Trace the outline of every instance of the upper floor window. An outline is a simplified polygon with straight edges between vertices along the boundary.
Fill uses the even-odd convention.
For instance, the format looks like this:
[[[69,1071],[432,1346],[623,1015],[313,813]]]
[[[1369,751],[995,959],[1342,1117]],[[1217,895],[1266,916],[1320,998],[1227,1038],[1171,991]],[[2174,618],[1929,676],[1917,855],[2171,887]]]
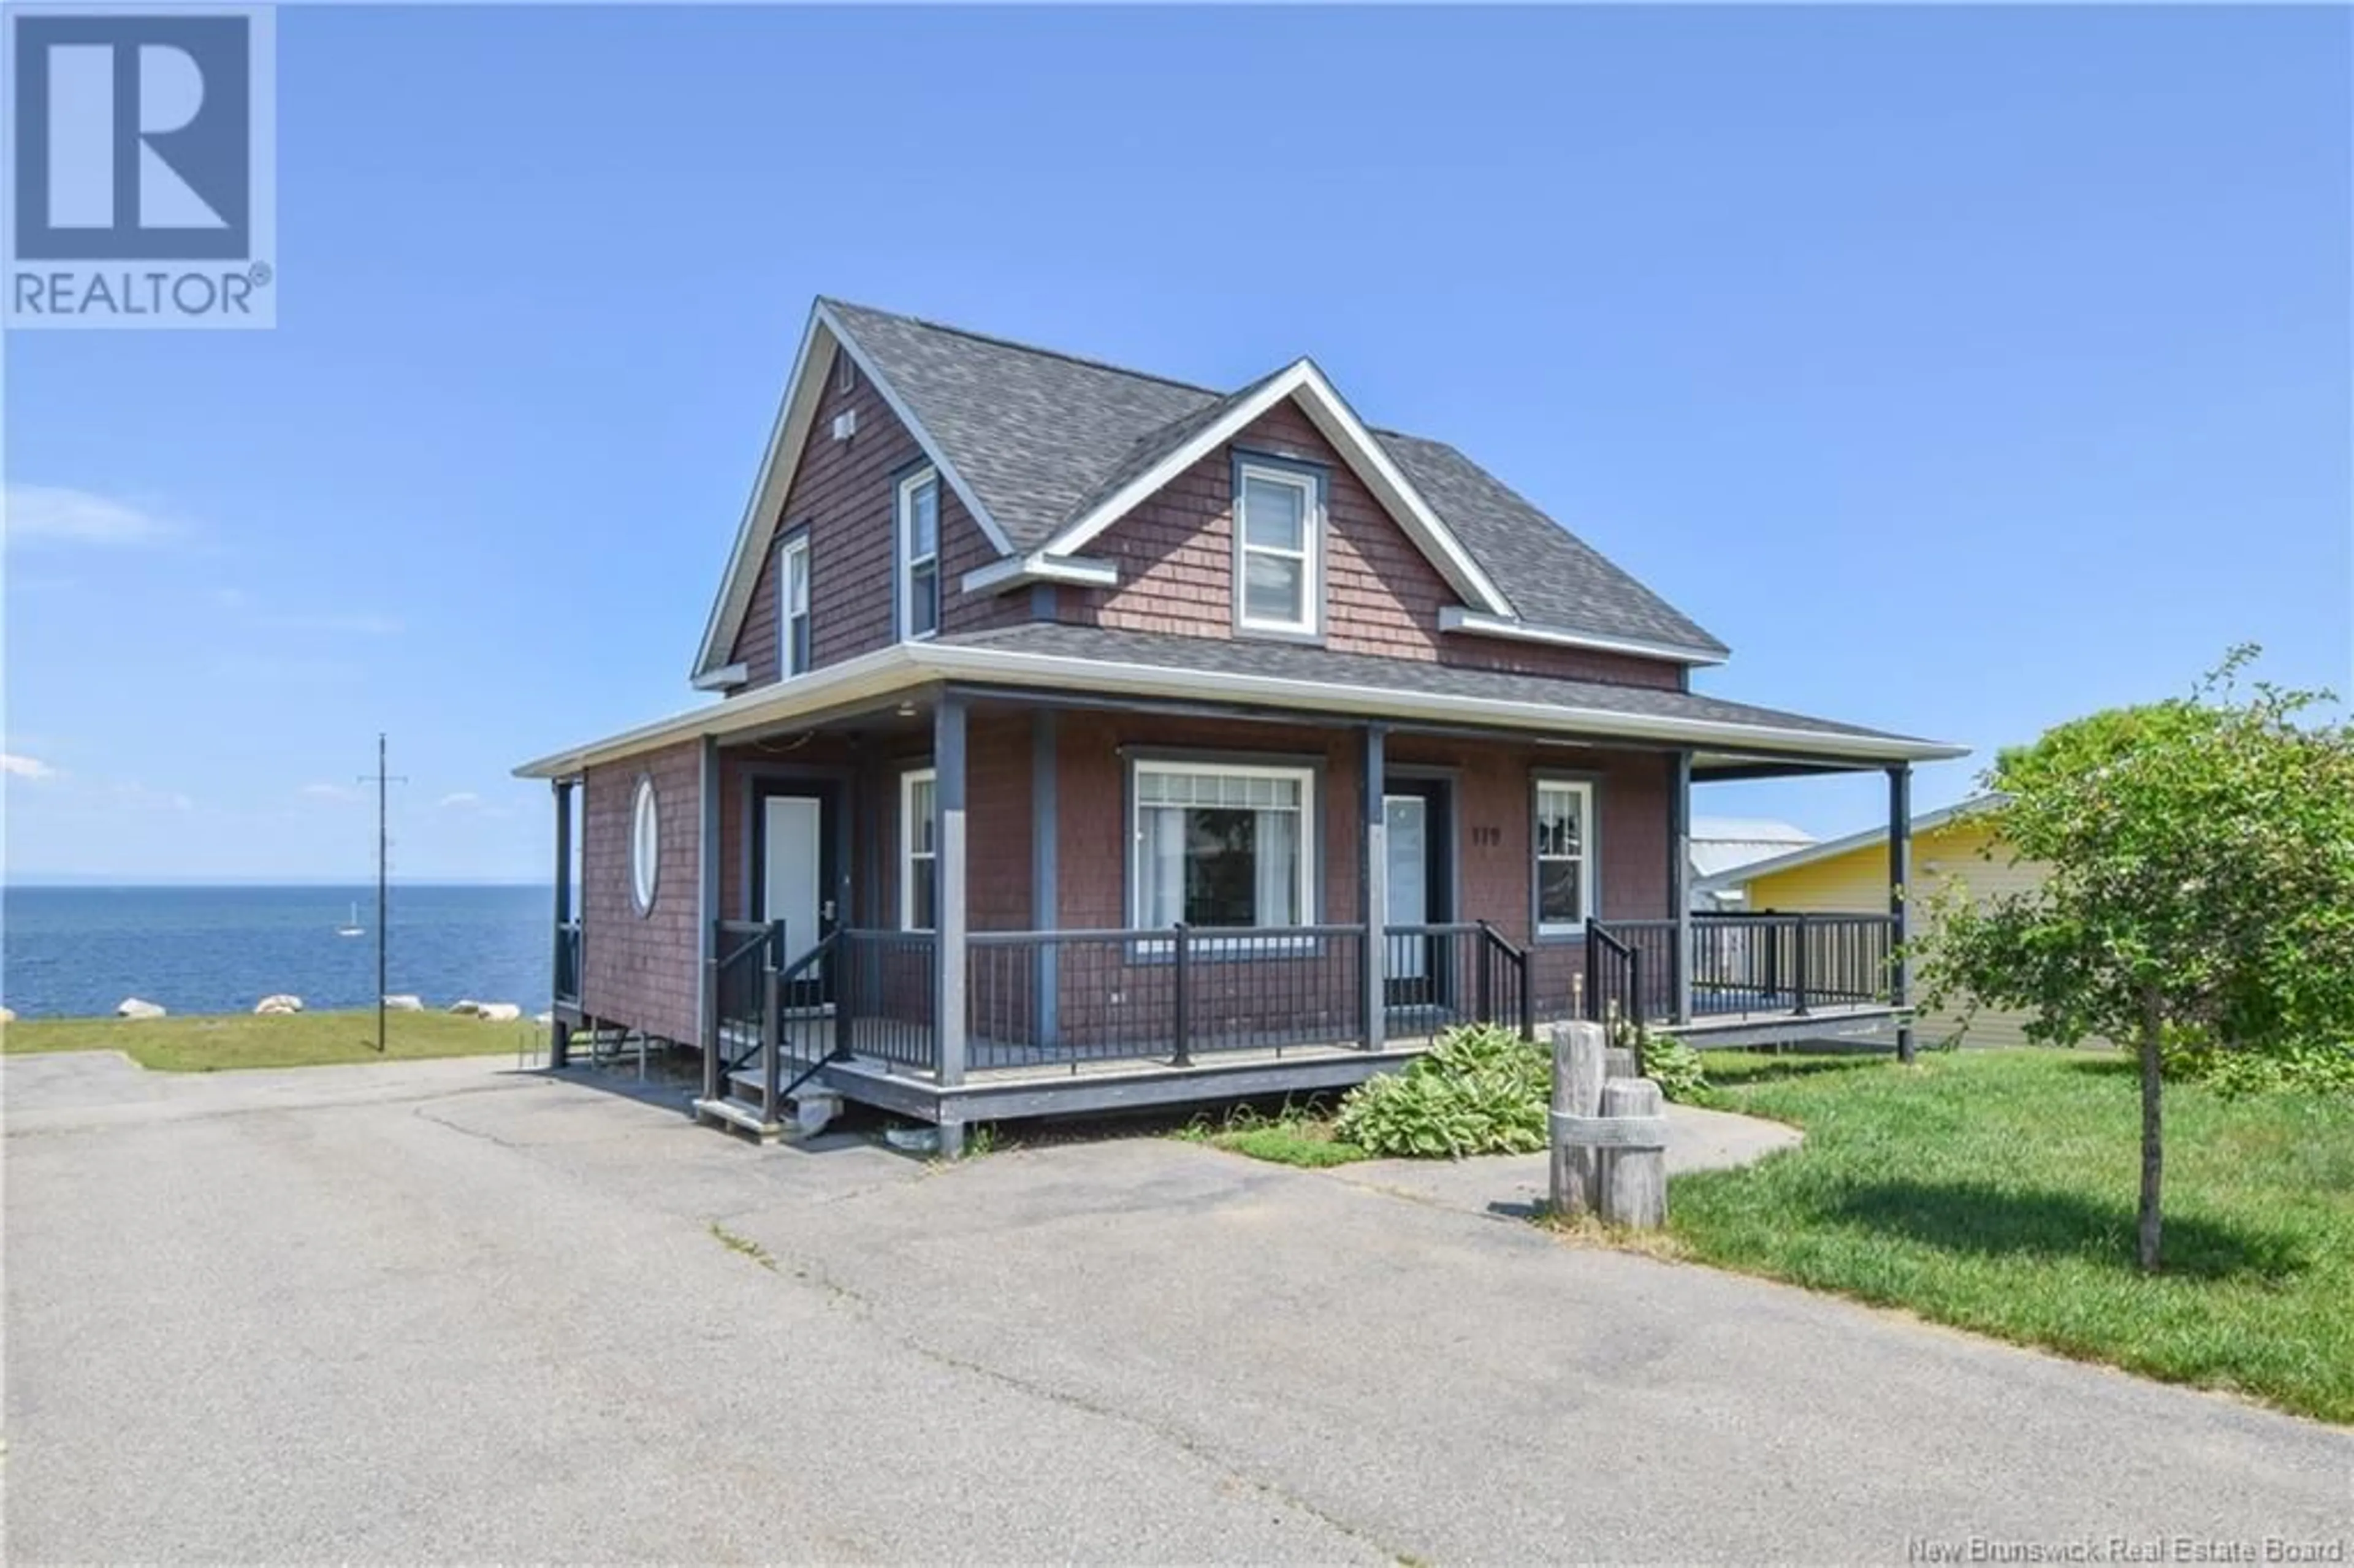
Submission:
[[[1235,564],[1236,626],[1241,630],[1311,636],[1318,632],[1320,593],[1320,523],[1318,480],[1312,473],[1296,469],[1245,461],[1238,465],[1235,477]]]
[[[780,551],[779,580],[779,669],[781,677],[789,678],[807,672],[811,666],[810,556],[806,534],[789,539]]]
[[[899,627],[903,639],[928,638],[938,631],[939,620],[939,485],[937,471],[928,467],[902,478],[896,488],[896,529],[899,589]]]
[[[1540,779],[1535,787],[1535,810],[1532,834],[1537,925],[1540,935],[1563,935],[1579,932],[1593,912],[1593,789],[1589,782]]]

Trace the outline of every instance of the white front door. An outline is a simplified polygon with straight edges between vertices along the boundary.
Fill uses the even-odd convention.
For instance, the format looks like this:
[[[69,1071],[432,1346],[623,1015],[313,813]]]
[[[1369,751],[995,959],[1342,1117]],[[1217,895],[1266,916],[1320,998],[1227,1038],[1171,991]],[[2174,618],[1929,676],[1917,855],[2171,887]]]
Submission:
[[[1428,855],[1428,801],[1421,795],[1392,795],[1384,797],[1387,883],[1386,924],[1393,926],[1418,926],[1429,923]],[[1426,972],[1428,943],[1420,939],[1399,939],[1387,944],[1390,979],[1420,979]]]
[[[821,926],[822,827],[821,802],[815,798],[773,794],[763,800],[763,833],[765,854],[763,870],[764,921],[785,921],[785,964],[790,964],[817,944],[823,935]]]

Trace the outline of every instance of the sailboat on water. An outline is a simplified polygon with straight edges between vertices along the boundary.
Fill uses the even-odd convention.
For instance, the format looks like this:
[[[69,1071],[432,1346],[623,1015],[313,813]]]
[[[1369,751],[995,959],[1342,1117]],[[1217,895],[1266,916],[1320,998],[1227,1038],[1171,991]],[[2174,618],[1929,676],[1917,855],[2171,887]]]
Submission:
[[[345,938],[355,938],[365,934],[364,929],[358,922],[356,902],[351,904],[349,916],[346,922],[336,928],[336,935]]]

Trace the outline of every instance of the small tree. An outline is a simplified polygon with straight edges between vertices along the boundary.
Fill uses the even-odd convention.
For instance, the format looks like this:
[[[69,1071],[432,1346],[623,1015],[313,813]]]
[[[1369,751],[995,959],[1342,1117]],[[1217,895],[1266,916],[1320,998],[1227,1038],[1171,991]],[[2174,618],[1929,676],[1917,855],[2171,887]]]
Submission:
[[[2054,727],[2031,746],[2003,751],[1985,779],[2002,798],[1990,820],[1999,851],[2050,868],[2039,887],[1974,902],[1961,886],[1941,894],[1922,956],[1926,992],[2026,1011],[2029,1039],[2064,1045],[2095,1034],[2135,1046],[2139,1061],[2143,1123],[2137,1258],[2146,1271],[2159,1265],[2162,1047],[2177,1034],[2223,1050],[2284,1052],[2305,1043],[2354,1040],[2354,731],[2305,722],[2308,711],[2332,696],[2256,683],[2244,699],[2234,683],[2257,649],[2235,648],[2190,698],[2100,713]]]

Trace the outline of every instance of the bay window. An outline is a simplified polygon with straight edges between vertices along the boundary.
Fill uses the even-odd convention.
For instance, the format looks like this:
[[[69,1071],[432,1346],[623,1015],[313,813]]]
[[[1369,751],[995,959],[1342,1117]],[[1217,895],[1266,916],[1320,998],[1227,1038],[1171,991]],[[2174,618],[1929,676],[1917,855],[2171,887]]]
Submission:
[[[1166,927],[1180,924],[1214,927],[1271,927],[1312,923],[1314,772],[1310,768],[1225,764],[1139,761],[1132,775],[1131,923],[1137,927]]]

